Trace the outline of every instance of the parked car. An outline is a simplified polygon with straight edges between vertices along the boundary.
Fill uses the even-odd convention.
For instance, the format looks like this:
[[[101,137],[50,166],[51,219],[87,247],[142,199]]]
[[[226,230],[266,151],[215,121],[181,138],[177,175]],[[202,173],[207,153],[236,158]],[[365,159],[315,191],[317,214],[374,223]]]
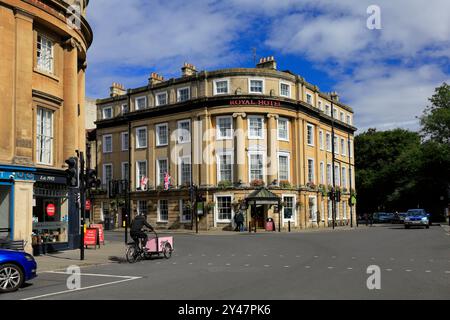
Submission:
[[[391,223],[394,217],[394,214],[392,213],[381,212],[377,212],[373,214],[373,217],[374,223]]]
[[[408,229],[412,226],[423,226],[427,228],[427,230],[430,226],[430,214],[426,213],[427,212],[423,209],[411,209],[407,211],[407,214],[404,221],[405,228]]]
[[[37,264],[33,256],[27,253],[20,251],[6,250],[0,249],[0,293],[12,292],[16,291],[26,282],[36,277]]]
[[[392,222],[394,224],[404,224],[405,216],[406,218],[406,213],[402,212],[404,213],[394,213],[393,219]]]

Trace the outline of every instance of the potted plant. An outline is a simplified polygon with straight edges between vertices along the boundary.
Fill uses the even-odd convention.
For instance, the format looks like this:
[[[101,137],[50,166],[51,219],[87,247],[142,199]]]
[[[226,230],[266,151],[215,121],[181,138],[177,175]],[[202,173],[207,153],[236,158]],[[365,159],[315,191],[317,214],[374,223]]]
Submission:
[[[228,180],[223,180],[218,183],[218,187],[221,189],[227,189],[232,187],[232,182]]]
[[[251,181],[250,185],[253,187],[263,187],[265,186],[265,182],[263,180],[259,179],[254,179],[256,180]]]
[[[313,183],[315,182],[310,182],[312,181],[308,182],[306,186],[307,186],[308,189],[315,191],[317,188],[317,186]]]
[[[215,205],[215,203],[211,201],[207,203],[206,205],[206,209],[209,213],[210,212],[214,209]]]
[[[290,189],[291,187],[291,185],[289,181],[287,180],[281,180],[279,186],[280,184],[280,188],[285,189]]]

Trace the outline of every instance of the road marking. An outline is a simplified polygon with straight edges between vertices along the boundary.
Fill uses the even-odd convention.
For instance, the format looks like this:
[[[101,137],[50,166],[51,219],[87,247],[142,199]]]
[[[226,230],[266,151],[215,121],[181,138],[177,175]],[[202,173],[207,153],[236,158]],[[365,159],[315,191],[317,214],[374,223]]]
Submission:
[[[264,257],[267,257],[267,255],[264,255]]]
[[[392,261],[396,260],[394,258],[390,258],[391,262]]]
[[[207,255],[203,254],[202,253],[202,257],[205,257]]]
[[[235,257],[235,254],[230,255],[233,257]]]
[[[79,274],[82,276],[90,276],[103,277],[118,278],[122,278],[122,280],[115,281],[102,284],[85,287],[71,290],[67,290],[48,294],[41,295],[23,299],[21,300],[32,300],[44,298],[52,296],[61,295],[63,294],[76,292],[86,290],[100,287],[117,284],[119,283],[131,281],[143,278],[142,277],[126,276],[107,275],[99,274]],[[42,272],[44,273],[48,273],[61,274],[70,275],[66,272],[47,271],[49,272]]]
[[[208,267],[209,266],[213,265],[213,263],[208,263]]]
[[[162,263],[161,262],[157,262],[158,265]]]
[[[385,269],[386,271],[391,272],[393,270],[391,269]]]
[[[450,271],[445,271],[446,274],[450,274]]]
[[[371,260],[375,260],[374,256],[373,258],[372,256]]]
[[[191,254],[187,255],[190,257],[193,255]]]
[[[191,263],[190,261],[189,265],[193,265],[192,261]]]
[[[353,268],[352,267],[348,267],[347,270],[353,270]]]
[[[408,269],[404,270],[407,272],[412,272],[412,270]]]
[[[284,266],[284,268],[290,268],[290,266]]]
[[[429,270],[424,271],[427,273],[431,273],[433,271]]]
[[[249,264],[245,264],[245,267],[249,267],[250,265]]]
[[[266,268],[271,266],[269,265],[264,265],[265,268],[266,266]]]
[[[357,257],[352,257],[352,260],[355,260],[356,258]]]
[[[217,253],[217,257],[220,257],[222,255],[218,254]]]
[[[298,255],[299,256],[295,256],[298,258],[302,257]]]
[[[229,263],[227,263],[226,266],[231,266],[231,264]]]
[[[171,264],[175,265],[178,263],[175,262]]]
[[[319,258],[319,256],[314,256],[314,258]]]
[[[249,254],[246,256],[250,257],[253,255]]]
[[[284,255],[280,255],[280,257],[284,257]]]
[[[330,270],[335,268],[333,267],[330,266],[330,267],[327,268],[330,269]]]
[[[308,266],[305,266],[306,269],[310,269],[312,267]]]
[[[336,259],[336,256],[332,256],[332,259]]]

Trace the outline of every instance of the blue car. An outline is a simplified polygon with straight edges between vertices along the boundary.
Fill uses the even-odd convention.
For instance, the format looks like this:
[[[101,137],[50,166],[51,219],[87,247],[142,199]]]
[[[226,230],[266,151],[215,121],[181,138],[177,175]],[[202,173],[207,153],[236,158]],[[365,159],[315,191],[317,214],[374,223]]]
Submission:
[[[404,220],[404,225],[406,229],[408,229],[413,226],[423,226],[428,229],[429,229],[430,225],[430,215],[423,209],[411,209],[407,211],[406,216]]]
[[[24,252],[0,249],[0,293],[3,293],[16,291],[26,282],[36,277],[37,265],[33,256]]]

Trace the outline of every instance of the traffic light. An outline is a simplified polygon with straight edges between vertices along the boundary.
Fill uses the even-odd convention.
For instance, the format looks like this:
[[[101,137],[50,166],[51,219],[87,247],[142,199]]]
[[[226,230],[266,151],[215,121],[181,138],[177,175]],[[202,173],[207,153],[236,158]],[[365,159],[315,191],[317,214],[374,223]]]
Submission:
[[[87,177],[86,182],[87,180],[87,188],[97,188],[100,186],[101,182],[97,177],[97,173],[96,170],[93,169],[89,169],[87,173]]]
[[[65,170],[67,180],[67,184],[69,187],[78,188],[79,186],[79,175],[78,158],[74,157],[72,157],[68,159],[64,162],[68,165],[68,170]]]

